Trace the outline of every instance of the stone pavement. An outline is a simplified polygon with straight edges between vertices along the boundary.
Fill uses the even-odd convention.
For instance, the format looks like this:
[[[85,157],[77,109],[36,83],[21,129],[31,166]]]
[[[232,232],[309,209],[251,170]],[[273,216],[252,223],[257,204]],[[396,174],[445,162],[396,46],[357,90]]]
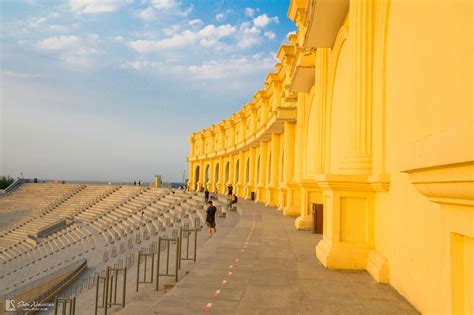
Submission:
[[[419,314],[413,307],[389,285],[376,283],[366,271],[338,271],[325,269],[316,261],[314,249],[321,236],[304,231],[295,231],[293,218],[285,217],[275,209],[248,201],[240,201],[239,205],[242,214],[236,225],[227,222],[224,226],[218,224],[218,233],[204,245],[199,255],[198,262],[192,266],[189,274],[185,277],[169,292],[153,299],[152,292],[145,293],[142,300],[138,297],[118,313],[123,314],[198,314],[203,313],[226,314],[334,314]]]

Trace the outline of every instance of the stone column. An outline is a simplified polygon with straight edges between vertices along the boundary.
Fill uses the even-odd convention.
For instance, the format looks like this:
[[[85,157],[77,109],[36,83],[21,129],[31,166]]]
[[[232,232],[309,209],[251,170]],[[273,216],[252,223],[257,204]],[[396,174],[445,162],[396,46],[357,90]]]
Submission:
[[[373,43],[375,19],[374,12],[374,2],[370,0],[353,0],[350,2],[349,21],[349,42],[351,53],[351,80],[350,125],[350,151],[349,155],[343,162],[341,169],[348,173],[358,175],[370,175],[372,168],[372,80],[373,56]]]
[[[222,155],[219,159],[219,175],[218,188],[218,192],[221,194],[225,193],[224,192],[224,185],[225,176],[224,169],[224,159]]]
[[[244,176],[245,172],[245,163],[246,165],[245,157],[245,153],[242,151],[240,151],[239,154],[239,171],[237,184],[236,193],[239,197],[243,197],[244,195],[244,186],[245,180]]]
[[[295,186],[293,181],[294,173],[295,147],[295,130],[296,124],[291,122],[285,122],[284,145],[285,146],[284,151],[283,176],[283,180],[284,184],[287,188],[286,204],[283,210],[283,214],[287,216],[293,216],[295,217],[299,215],[299,203],[297,197],[295,202],[293,190],[298,186]]]
[[[195,180],[194,182],[195,176],[195,162],[189,162],[189,170],[188,175],[189,173],[188,182],[188,187],[190,190],[194,190],[195,184]]]
[[[215,166],[214,168],[215,163],[215,159],[211,159],[209,163],[210,167],[209,176],[209,181],[208,188],[210,192],[214,191],[215,187],[215,177],[214,179],[215,171]]]
[[[266,178],[267,156],[267,142],[266,142],[261,141],[260,144],[259,150],[260,154],[260,163],[259,178],[257,186],[257,200],[260,202],[265,202],[265,189],[267,178]],[[258,162],[258,157],[257,159],[257,164]]]
[[[249,179],[247,183],[246,184],[247,189],[246,192],[246,199],[250,199],[252,191],[253,192],[255,192],[256,174],[255,175],[256,163],[256,149],[257,148],[253,147],[249,149]]]
[[[267,199],[266,204],[272,206],[276,206],[278,202],[278,192],[277,188],[278,188],[279,175],[280,153],[280,134],[272,134],[270,146],[271,155],[270,174],[266,175],[269,177],[269,186],[267,190],[267,194],[266,199]]]

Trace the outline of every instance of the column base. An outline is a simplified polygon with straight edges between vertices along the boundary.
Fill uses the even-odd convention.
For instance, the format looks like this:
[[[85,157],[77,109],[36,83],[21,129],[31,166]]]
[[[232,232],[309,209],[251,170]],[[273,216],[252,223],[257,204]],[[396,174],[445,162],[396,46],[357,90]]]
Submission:
[[[367,270],[378,283],[389,283],[389,268],[387,258],[380,253],[376,250],[370,250],[368,257],[367,266]]]
[[[271,187],[266,188],[266,203],[264,203],[268,206],[277,207],[278,205],[278,192],[276,187],[273,186]]]
[[[295,218],[299,216],[301,211],[300,210],[298,207],[294,206],[290,206],[283,209],[283,214],[286,216],[296,217]]]
[[[316,247],[316,257],[327,269],[340,269],[363,270],[367,270],[367,264],[368,256],[370,249],[361,247],[347,243],[343,243],[336,247],[336,246],[323,239],[318,244]]]
[[[278,192],[278,206],[277,210],[283,212],[285,208],[286,200],[286,196],[287,190],[284,188],[280,188]]]
[[[258,187],[257,190],[257,196],[256,201],[264,203],[266,203],[266,189],[263,187]]]
[[[299,230],[311,230],[311,229],[313,225],[313,221],[311,217],[309,216],[304,216],[306,217],[300,216],[295,220],[295,227]]]

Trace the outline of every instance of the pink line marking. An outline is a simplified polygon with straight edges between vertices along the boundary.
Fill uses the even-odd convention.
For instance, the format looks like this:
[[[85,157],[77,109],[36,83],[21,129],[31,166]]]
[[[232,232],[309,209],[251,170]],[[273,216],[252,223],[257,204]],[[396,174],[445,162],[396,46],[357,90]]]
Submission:
[[[211,306],[212,308],[212,303],[207,303],[205,307],[204,308],[205,313],[206,312],[210,311]]]

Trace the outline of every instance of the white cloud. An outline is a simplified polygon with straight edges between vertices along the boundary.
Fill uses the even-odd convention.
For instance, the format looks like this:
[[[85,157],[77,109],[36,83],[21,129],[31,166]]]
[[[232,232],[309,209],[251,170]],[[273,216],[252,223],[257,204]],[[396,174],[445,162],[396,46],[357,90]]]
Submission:
[[[29,26],[32,28],[36,28],[40,26],[41,25],[46,22],[47,19],[42,17],[40,18],[34,18],[30,21]]]
[[[72,35],[67,35],[62,36],[55,36],[47,38],[38,42],[37,47],[43,50],[48,50],[52,51],[57,50],[63,50],[72,48],[78,46],[80,42],[80,38],[76,36]]]
[[[279,24],[279,18],[276,16],[275,16],[271,18],[266,15],[268,14],[263,14],[253,19],[253,22],[255,26],[260,27],[264,27],[271,23],[271,22]]]
[[[156,8],[157,10],[170,9],[178,6],[178,1],[174,0],[152,0],[151,3],[155,9]]]
[[[174,65],[159,61],[140,60],[127,62],[120,66],[124,69],[131,69],[137,71],[149,71],[161,75],[171,76],[180,80],[184,78],[200,81],[203,80],[209,80],[213,81],[225,79],[240,80],[245,83],[246,78],[251,77],[266,72],[271,71],[275,65],[276,61],[273,55],[256,54],[249,56],[243,56],[211,60],[197,65]]]
[[[197,34],[203,37],[209,37],[220,38],[225,37],[230,35],[236,31],[235,27],[234,27],[229,24],[221,25],[217,27],[216,27],[212,24],[210,24],[203,28]]]
[[[163,29],[163,31],[162,29],[164,35],[169,37],[174,35],[178,33],[181,28],[181,25],[177,24],[175,24]]]
[[[128,1],[124,0],[70,0],[70,7],[72,11],[79,13],[87,13],[85,14],[94,13],[105,13],[114,12]]]
[[[191,31],[187,30],[181,33],[165,39],[155,41],[151,40],[139,40],[130,42],[129,45],[132,49],[140,53],[149,53],[159,51],[165,49],[180,47],[188,45],[192,43],[196,40],[197,35]]]
[[[245,12],[246,16],[251,17],[253,17],[255,13],[255,9],[251,8],[245,8]]]
[[[141,19],[147,22],[154,20],[156,18],[155,14],[155,10],[151,7],[148,7],[148,8],[141,10],[137,11],[136,15]]]
[[[31,79],[40,77],[40,75],[38,74],[23,73],[14,71],[2,71],[1,75],[5,77],[13,78],[18,79]]]
[[[219,39],[229,36],[237,30],[234,27],[228,24],[217,26],[217,27],[211,24],[197,31],[186,30],[178,33],[176,28],[166,31],[171,34],[169,38],[158,40],[138,40],[129,42],[129,47],[139,53],[148,53],[157,52],[162,50],[188,46],[190,46],[197,42],[206,48],[217,44]]]
[[[93,65],[95,61],[94,56],[100,54],[100,51],[98,45],[100,41],[99,35],[95,34],[89,34],[83,38],[77,36],[71,35],[52,36],[42,40],[35,45],[41,50],[49,52],[57,56],[58,59],[68,64],[81,67],[88,67]]]
[[[69,32],[69,28],[62,25],[53,24],[48,26],[48,30],[51,32],[61,33],[65,33]]]
[[[266,31],[264,34],[264,36],[268,38],[269,39],[273,39],[277,36],[276,35],[274,32],[270,31]]]
[[[238,48],[245,49],[251,47],[260,43],[261,42],[260,31],[257,27],[254,26],[250,27],[250,23],[248,22],[243,22],[239,28],[239,32],[237,46]]]
[[[275,63],[275,60],[271,57],[266,57],[261,54],[250,56],[244,56],[230,59],[212,60],[203,64],[198,66],[194,65],[188,67],[188,70],[195,79],[217,80],[242,77],[248,76],[271,70]]]
[[[225,19],[225,15],[224,13],[220,13],[215,16],[215,17],[217,21],[223,21]]]
[[[119,42],[120,43],[125,41],[125,38],[122,36],[113,36],[115,37],[110,37],[111,40],[117,42]]]
[[[198,19],[193,19],[194,20],[190,20],[188,23],[188,25],[193,26],[201,26],[203,24],[202,20]]]
[[[242,49],[248,48],[255,45],[260,43],[261,41],[259,37],[242,37],[238,42],[238,47]]]

